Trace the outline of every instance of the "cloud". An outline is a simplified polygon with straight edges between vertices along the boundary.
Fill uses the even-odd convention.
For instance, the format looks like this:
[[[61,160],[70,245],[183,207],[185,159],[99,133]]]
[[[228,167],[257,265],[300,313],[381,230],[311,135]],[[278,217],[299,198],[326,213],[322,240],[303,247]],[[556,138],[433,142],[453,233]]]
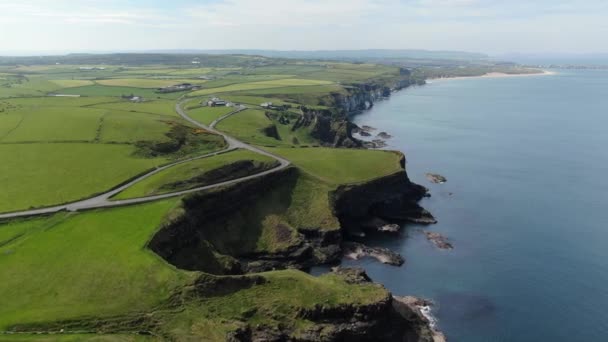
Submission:
[[[602,45],[608,29],[604,19],[608,16],[608,0],[538,0],[534,1],[514,0],[507,1],[485,0],[176,0],[169,1],[151,0],[29,0],[16,1],[0,0],[0,39],[3,43],[2,49],[31,49],[33,45],[42,49],[77,50],[160,49],[178,48],[183,49],[257,48],[276,49],[341,49],[396,48],[453,49],[487,52],[522,51],[544,51],[551,49],[596,51],[607,48]]]

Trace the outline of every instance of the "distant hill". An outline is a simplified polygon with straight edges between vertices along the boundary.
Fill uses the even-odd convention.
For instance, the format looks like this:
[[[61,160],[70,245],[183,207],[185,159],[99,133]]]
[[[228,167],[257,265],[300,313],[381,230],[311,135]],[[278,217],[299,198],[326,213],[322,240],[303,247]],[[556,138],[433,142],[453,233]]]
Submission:
[[[255,55],[278,58],[319,59],[367,60],[380,59],[405,59],[446,60],[482,60],[490,58],[486,54],[455,51],[440,51],[405,49],[376,49],[354,50],[316,50],[312,51],[286,50],[270,50],[248,49],[227,49],[225,50],[167,50],[149,51],[160,53],[177,53],[196,54],[200,53],[211,54],[228,54]]]

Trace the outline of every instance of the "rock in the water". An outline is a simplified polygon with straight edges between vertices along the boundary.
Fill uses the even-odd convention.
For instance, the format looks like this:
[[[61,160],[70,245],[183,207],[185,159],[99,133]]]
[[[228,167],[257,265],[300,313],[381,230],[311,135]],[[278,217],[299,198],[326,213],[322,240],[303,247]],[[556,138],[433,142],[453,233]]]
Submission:
[[[371,133],[370,133],[366,131],[360,131],[359,134],[364,137],[368,137],[371,136]]]
[[[360,243],[352,242],[345,242],[343,245],[343,252],[345,257],[355,260],[358,260],[364,257],[368,256],[374,258],[382,263],[397,266],[401,266],[405,261],[401,255],[386,248],[376,247],[369,247]]]
[[[360,126],[361,130],[366,131],[368,132],[377,130],[376,128],[366,125]]]
[[[433,342],[446,342],[447,340],[444,334],[437,329],[437,320],[432,316],[430,312],[433,305],[431,301],[411,296],[393,296],[393,306],[402,316],[407,317],[409,321],[413,321],[418,320],[424,322],[430,329],[430,337]]]
[[[426,173],[426,178],[433,183],[440,184],[447,182],[447,180],[445,177],[438,174],[430,173]]]
[[[375,148],[383,148],[387,146],[386,142],[380,139],[375,139],[371,141],[375,144]]]
[[[361,223],[361,227],[367,231],[387,233],[398,233],[402,227],[400,225],[387,222],[377,217],[374,217],[369,220]]]
[[[396,224],[387,224],[378,228],[378,231],[382,232],[393,233],[398,233],[400,230],[401,228],[402,227]]]
[[[448,249],[453,249],[453,245],[449,242],[447,238],[442,235],[438,233],[432,232],[425,232],[425,234],[428,240],[435,244],[438,248],[443,249],[450,250]]]
[[[388,139],[392,138],[392,136],[386,132],[383,131],[383,132],[378,133],[377,137],[383,139]]]

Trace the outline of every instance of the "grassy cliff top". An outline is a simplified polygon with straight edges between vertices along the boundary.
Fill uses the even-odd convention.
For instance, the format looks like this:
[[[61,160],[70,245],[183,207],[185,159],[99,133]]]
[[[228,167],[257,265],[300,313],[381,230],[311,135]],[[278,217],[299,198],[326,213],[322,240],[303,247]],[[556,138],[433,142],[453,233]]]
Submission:
[[[318,148],[267,148],[267,150],[288,159],[304,171],[317,178],[329,184],[334,185],[363,182],[376,178],[388,175],[403,170],[400,164],[401,154],[390,151],[373,150],[353,149]]]

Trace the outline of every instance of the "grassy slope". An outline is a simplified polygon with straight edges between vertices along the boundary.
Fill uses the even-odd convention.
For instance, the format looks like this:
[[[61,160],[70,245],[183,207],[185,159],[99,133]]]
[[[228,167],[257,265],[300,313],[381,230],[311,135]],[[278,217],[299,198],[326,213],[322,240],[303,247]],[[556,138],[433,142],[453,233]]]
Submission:
[[[187,180],[211,170],[242,160],[250,160],[258,162],[273,164],[274,159],[246,150],[239,150],[207,158],[200,159],[175,166],[157,174],[138,183],[117,195],[114,199],[122,199],[138,197],[164,193],[172,191],[185,190],[185,188],[167,190],[162,188],[163,185],[181,181]]]
[[[132,143],[145,140],[161,141],[166,140],[165,135],[171,127],[171,123],[177,121],[181,122],[181,120],[177,120],[173,117],[143,113],[133,112],[112,111],[104,116],[99,132],[99,142],[121,142]]]
[[[231,116],[217,124],[217,129],[251,144],[265,145],[270,146],[285,145],[282,141],[266,135],[261,131],[274,123],[267,118],[262,110],[249,109]]]
[[[386,295],[385,290],[374,284],[352,285],[347,284],[340,278],[333,275],[327,275],[316,277],[294,270],[286,270],[260,274],[267,279],[266,283],[236,292],[230,295],[205,298],[200,301],[184,306],[183,310],[169,319],[166,323],[171,332],[170,337],[177,339],[194,338],[204,336],[207,341],[225,341],[226,333],[241,325],[240,321],[246,321],[253,325],[261,325],[276,326],[280,324],[297,328],[311,325],[311,322],[296,318],[299,308],[311,308],[320,303],[328,307],[338,306],[342,304],[357,303],[364,304],[377,302]]]
[[[402,169],[399,163],[400,156],[393,152],[373,150],[345,149],[321,148],[266,148],[271,152],[282,156],[288,159],[301,169],[314,176],[330,184],[335,184],[353,183],[365,181],[382,176],[391,174]]]
[[[166,200],[148,204],[76,214],[60,214],[47,218],[14,221],[0,225],[0,237],[17,236],[11,242],[0,247],[0,278],[4,280],[0,285],[3,303],[0,307],[0,331],[16,324],[39,323],[87,318],[98,318],[133,314],[138,317],[155,310],[155,320],[160,323],[158,334],[179,340],[190,338],[223,341],[227,331],[233,329],[245,321],[252,324],[285,324],[296,327],[309,324],[296,317],[299,308],[311,308],[318,303],[331,306],[347,303],[371,303],[386,296],[385,290],[375,285],[348,285],[341,279],[333,275],[314,277],[295,270],[279,271],[261,274],[268,281],[224,296],[191,297],[177,309],[166,309],[164,303],[172,292],[189,283],[196,274],[175,270],[143,246],[155,231],[165,214],[175,206],[177,200]],[[99,335],[100,340],[112,339],[125,340],[125,335]],[[72,338],[63,336],[61,340],[78,340],[88,338],[94,335],[79,335]],[[16,339],[31,340],[35,337],[25,335]],[[137,332],[138,326],[130,326]]]
[[[0,231],[5,229],[22,230],[25,234],[9,244],[0,247],[0,292],[2,299],[0,310],[0,330],[5,330],[9,325],[67,319],[90,315],[101,316],[122,314],[147,310],[161,302],[186,278],[186,274],[171,268],[154,254],[144,248],[145,243],[155,231],[166,212],[175,205],[176,200],[167,200],[145,205],[76,214],[59,214],[50,218],[34,219],[0,226]]]

